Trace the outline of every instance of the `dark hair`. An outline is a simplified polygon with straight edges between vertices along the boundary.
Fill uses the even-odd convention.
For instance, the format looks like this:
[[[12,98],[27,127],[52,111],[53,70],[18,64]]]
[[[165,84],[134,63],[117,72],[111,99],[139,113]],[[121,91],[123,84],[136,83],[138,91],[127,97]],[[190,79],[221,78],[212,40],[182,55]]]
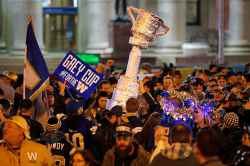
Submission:
[[[10,107],[11,106],[9,101],[6,99],[0,99],[0,105],[2,106],[4,110],[8,110]]]
[[[101,81],[98,87],[99,91],[100,89],[101,88],[103,84],[109,84],[111,83],[107,80],[102,80],[104,81]]]
[[[25,99],[21,101],[20,105],[20,109],[24,109],[27,110],[31,108],[32,108],[33,104],[31,100],[29,99]]]
[[[139,104],[137,99],[135,98],[129,98],[126,103],[126,108],[127,112],[137,112],[139,108]]]
[[[197,141],[197,146],[200,151],[205,157],[209,157],[218,155],[221,146],[221,142],[220,138],[221,134],[219,132],[212,128],[205,128],[207,129],[203,129],[198,133],[196,141]]]
[[[77,150],[72,154],[71,155],[71,164],[74,162],[72,161],[75,154],[79,153],[80,154],[81,154],[84,159],[84,161],[91,165],[92,165],[91,162],[92,161],[90,155],[85,151]]]
[[[119,83],[118,82],[118,80],[114,77],[110,77],[109,79],[109,83],[112,85]]]
[[[177,71],[174,71],[174,76],[178,75],[181,76],[182,76],[181,72],[179,70],[175,70]]]
[[[174,125],[171,129],[170,136],[170,141],[173,143],[177,143],[175,142],[182,143],[188,143],[190,142],[190,138],[192,134],[191,130],[190,129],[190,128],[183,124],[176,124],[178,125]]]
[[[0,96],[4,96],[4,92],[0,87]]]

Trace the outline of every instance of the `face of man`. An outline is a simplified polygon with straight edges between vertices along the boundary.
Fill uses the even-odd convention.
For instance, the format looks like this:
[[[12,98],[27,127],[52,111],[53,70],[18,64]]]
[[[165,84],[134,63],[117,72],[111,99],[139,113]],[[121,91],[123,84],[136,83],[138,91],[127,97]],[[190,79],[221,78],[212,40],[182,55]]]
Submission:
[[[164,89],[169,89],[173,88],[173,80],[172,79],[167,77],[168,78],[164,78],[163,83],[163,85]]]
[[[222,77],[218,79],[218,84],[220,87],[224,87],[226,85],[226,81],[225,78]]]
[[[109,83],[105,83],[101,85],[103,86],[100,87],[100,91],[107,92],[105,93],[111,94],[112,92],[112,87]]]
[[[132,143],[132,137],[128,135],[117,135],[116,140],[116,144],[118,148],[120,151],[124,151],[127,150]]]
[[[106,108],[107,98],[108,97],[100,97],[98,101],[98,104],[99,108],[104,109]]]
[[[14,148],[19,148],[22,143],[24,139],[24,129],[23,129],[14,123],[10,121],[6,121],[4,125],[3,132],[3,139],[7,142]]]

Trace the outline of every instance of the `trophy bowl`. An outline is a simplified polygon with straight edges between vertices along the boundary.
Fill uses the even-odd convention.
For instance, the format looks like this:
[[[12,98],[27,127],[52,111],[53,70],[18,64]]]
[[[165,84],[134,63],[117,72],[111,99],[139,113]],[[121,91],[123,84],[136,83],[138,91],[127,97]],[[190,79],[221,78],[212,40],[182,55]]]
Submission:
[[[128,14],[131,20],[133,25],[132,28],[132,36],[129,40],[129,44],[140,47],[141,48],[148,48],[155,38],[161,36],[165,35],[169,30],[169,27],[165,25],[163,20],[161,18],[154,14],[146,11],[145,10],[132,7],[128,7]],[[138,15],[135,19],[134,13]]]

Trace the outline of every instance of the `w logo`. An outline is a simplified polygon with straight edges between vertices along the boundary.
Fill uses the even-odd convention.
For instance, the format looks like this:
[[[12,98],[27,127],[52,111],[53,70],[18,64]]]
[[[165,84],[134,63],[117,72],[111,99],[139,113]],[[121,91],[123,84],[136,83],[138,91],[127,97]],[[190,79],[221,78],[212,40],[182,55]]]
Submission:
[[[28,159],[31,161],[36,161],[38,156],[37,152],[27,152]]]
[[[76,89],[80,91],[80,93],[82,93],[87,89],[89,88],[85,85],[85,84],[80,81],[79,80],[76,88]]]

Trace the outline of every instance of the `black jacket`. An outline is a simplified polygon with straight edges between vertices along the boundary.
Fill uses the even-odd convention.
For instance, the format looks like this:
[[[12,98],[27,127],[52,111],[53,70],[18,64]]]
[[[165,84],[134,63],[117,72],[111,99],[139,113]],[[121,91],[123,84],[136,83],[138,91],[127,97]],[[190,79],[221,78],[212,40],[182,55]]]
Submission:
[[[101,126],[97,129],[96,133],[93,138],[94,138],[94,143],[95,147],[93,151],[94,151],[95,155],[97,160],[101,162],[102,161],[105,154],[108,150],[112,148],[112,147],[115,143],[115,125],[113,125],[108,121],[109,120],[105,118],[101,120]]]

